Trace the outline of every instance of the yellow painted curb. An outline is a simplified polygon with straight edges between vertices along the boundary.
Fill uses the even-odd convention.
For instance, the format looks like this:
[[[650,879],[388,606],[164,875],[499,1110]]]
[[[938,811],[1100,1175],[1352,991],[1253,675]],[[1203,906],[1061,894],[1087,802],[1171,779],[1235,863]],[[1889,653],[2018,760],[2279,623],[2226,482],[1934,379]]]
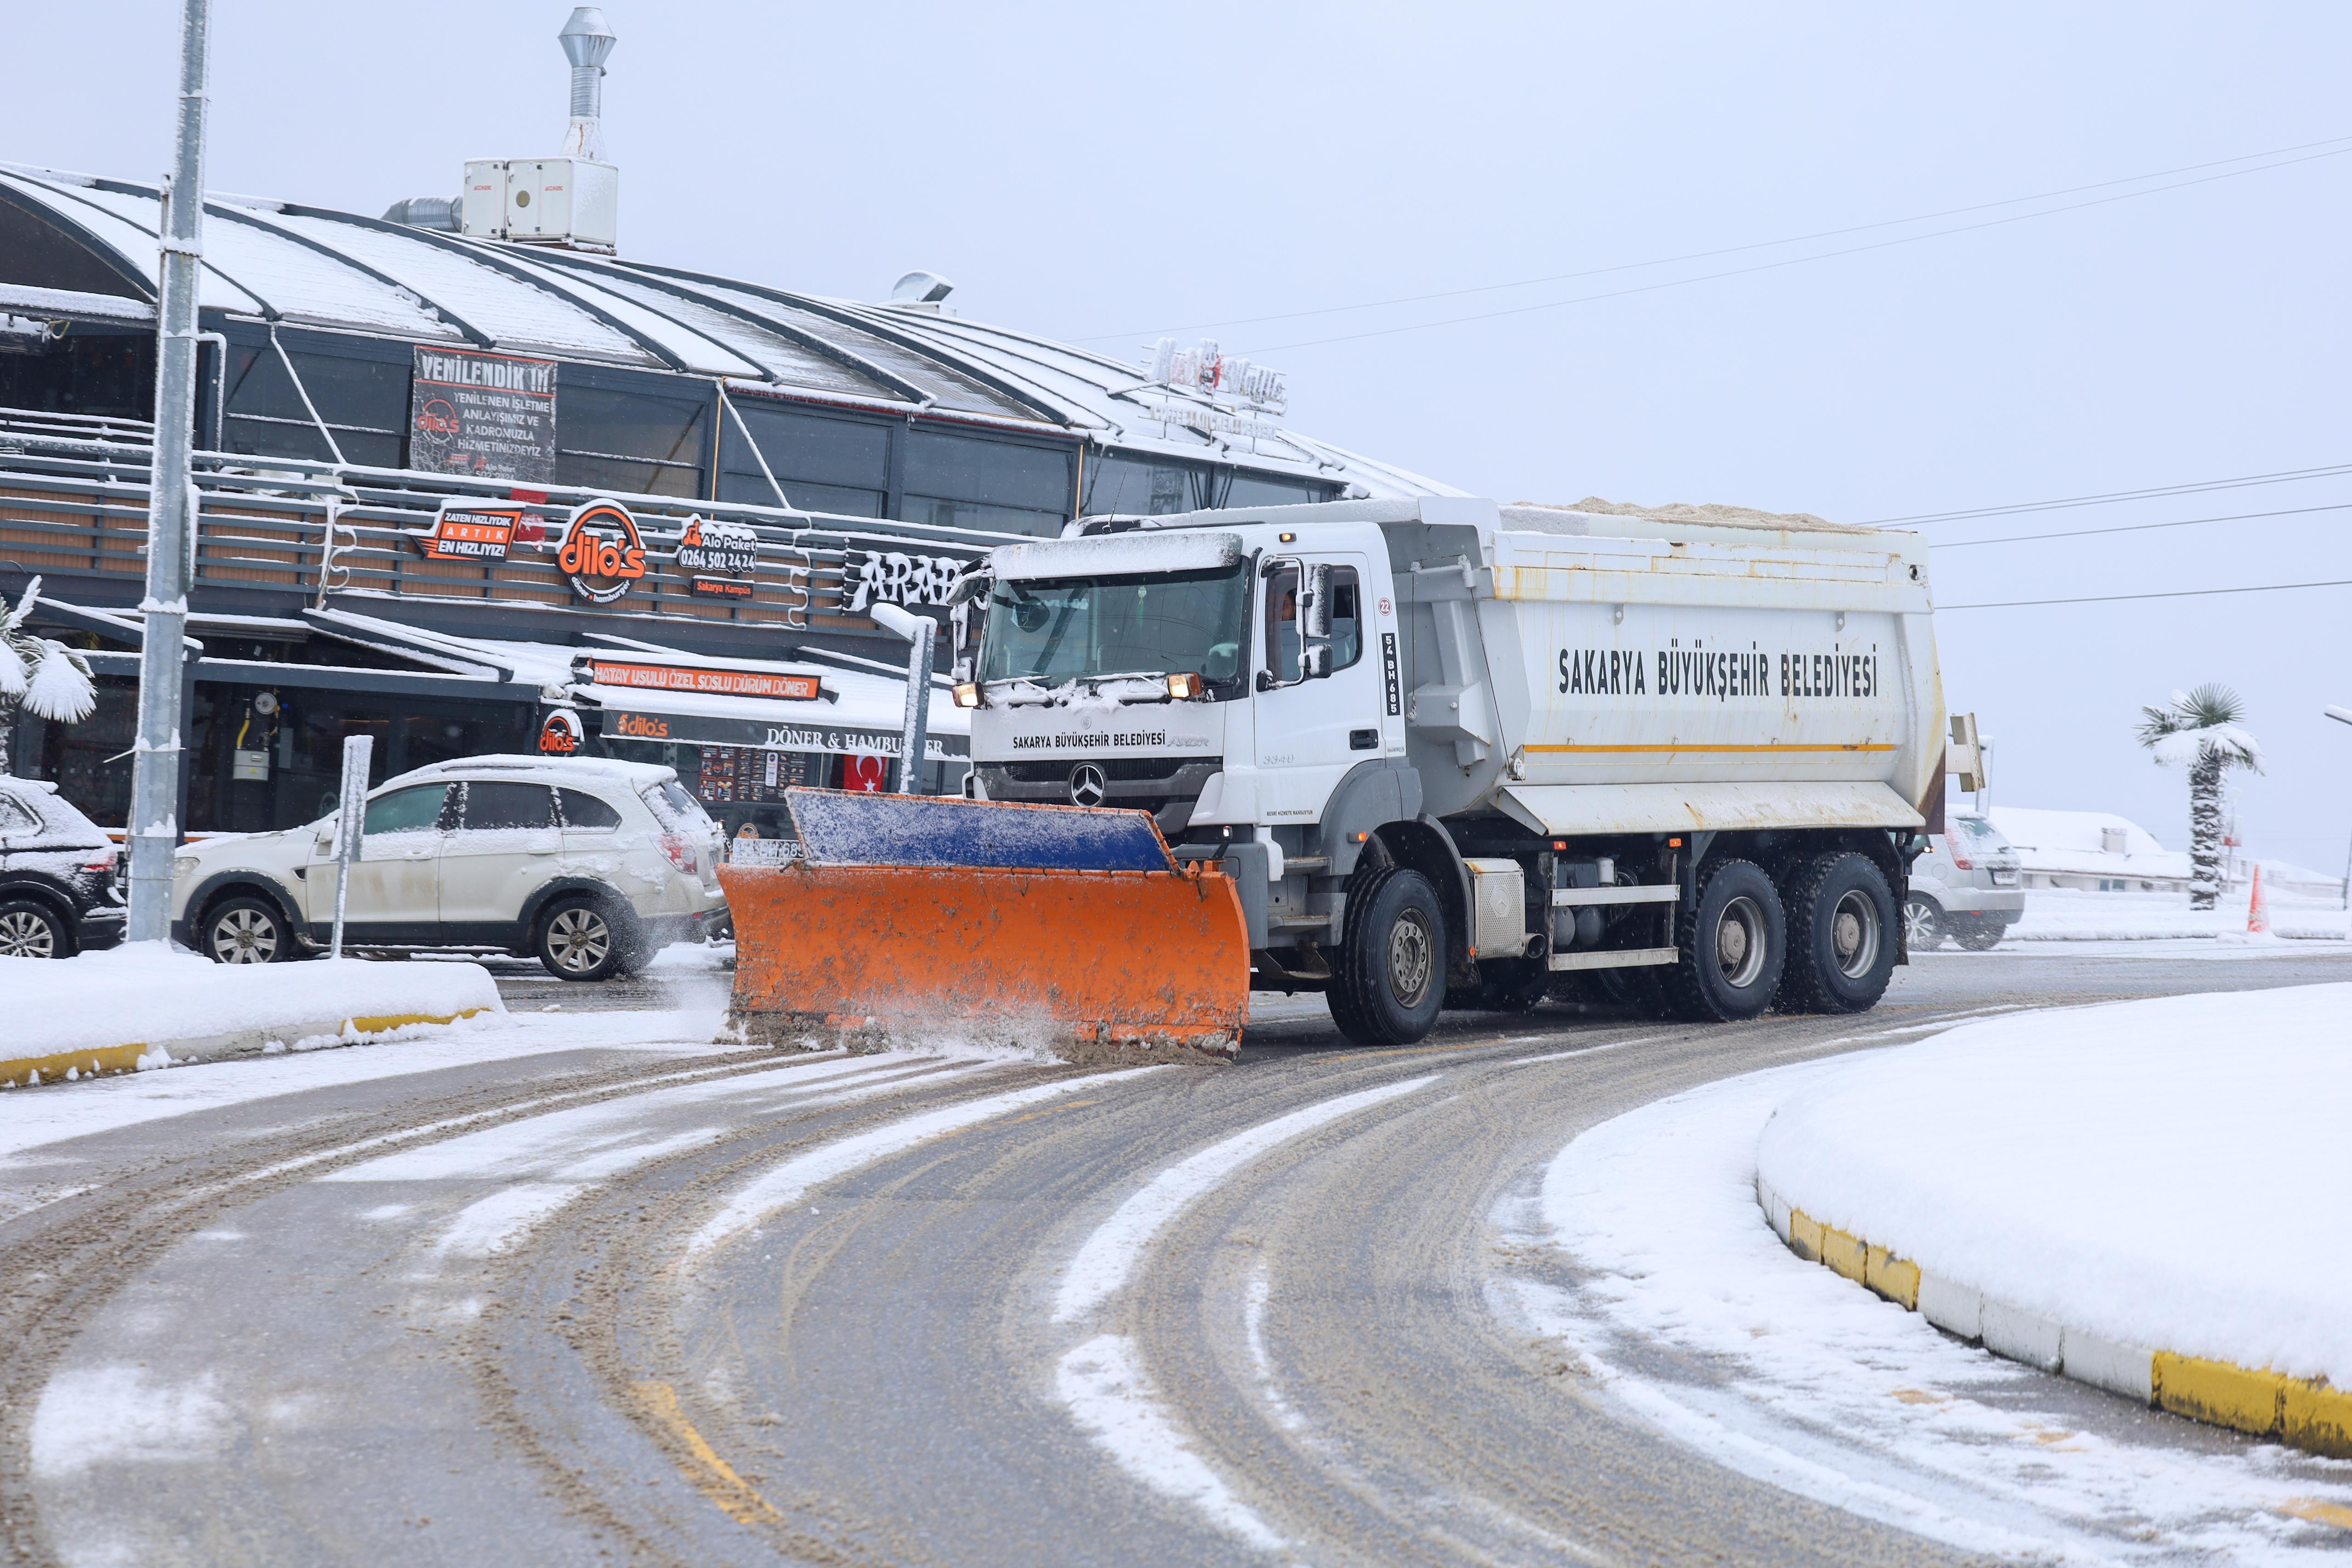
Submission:
[[[29,1078],[31,1083],[66,1081],[69,1072],[79,1078],[135,1071],[140,1058],[148,1054],[151,1047],[141,1042],[119,1046],[0,1061],[0,1082],[11,1086]]]
[[[2150,1404],[2168,1412],[2256,1436],[2324,1456],[2352,1458],[2352,1390],[2336,1388],[2325,1380],[2297,1379],[2269,1370],[2158,1351],[2153,1355]],[[1917,1310],[1921,1275],[1919,1266],[1790,1206],[1785,1243],[1799,1258],[1822,1264],[1907,1310]]]
[[[69,1072],[77,1079],[136,1071],[142,1060],[160,1051],[168,1051],[173,1042],[167,1040],[157,1043],[142,1042],[30,1058],[0,1059],[0,1088],[66,1082]],[[448,1015],[408,1014],[347,1017],[332,1027],[314,1030],[320,1034],[370,1036],[413,1025],[445,1025],[490,1011],[478,1006]],[[289,1035],[310,1026],[303,1024],[288,1025]]]

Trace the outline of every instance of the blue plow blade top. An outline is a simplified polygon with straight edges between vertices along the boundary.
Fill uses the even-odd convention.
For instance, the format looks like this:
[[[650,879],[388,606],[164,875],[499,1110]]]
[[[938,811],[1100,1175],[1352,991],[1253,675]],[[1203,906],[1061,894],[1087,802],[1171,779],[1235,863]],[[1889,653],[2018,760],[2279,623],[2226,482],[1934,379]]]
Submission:
[[[807,861],[813,864],[1104,871],[1173,871],[1175,864],[1150,816],[1141,812],[1049,805],[1005,805],[961,799],[792,788],[784,793]]]

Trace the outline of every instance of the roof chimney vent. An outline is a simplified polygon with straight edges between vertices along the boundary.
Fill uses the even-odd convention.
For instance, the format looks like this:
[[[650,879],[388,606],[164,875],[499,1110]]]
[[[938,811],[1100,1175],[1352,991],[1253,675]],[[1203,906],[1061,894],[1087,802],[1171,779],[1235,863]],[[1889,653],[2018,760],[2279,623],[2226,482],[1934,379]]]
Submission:
[[[887,303],[902,308],[922,310],[935,314],[940,310],[940,302],[955,289],[952,282],[927,270],[918,269],[904,274],[894,285]]]
[[[604,62],[617,41],[597,6],[577,6],[558,36],[571,66],[570,122],[562,155],[602,162],[604,157],[601,136],[601,88]]]
[[[558,36],[572,67],[569,127],[562,151],[554,157],[533,159],[478,159],[467,162],[458,216],[459,231],[470,237],[610,254],[614,250],[617,226],[617,170],[604,159],[601,132],[601,88],[604,62],[617,40],[596,6],[576,7]]]

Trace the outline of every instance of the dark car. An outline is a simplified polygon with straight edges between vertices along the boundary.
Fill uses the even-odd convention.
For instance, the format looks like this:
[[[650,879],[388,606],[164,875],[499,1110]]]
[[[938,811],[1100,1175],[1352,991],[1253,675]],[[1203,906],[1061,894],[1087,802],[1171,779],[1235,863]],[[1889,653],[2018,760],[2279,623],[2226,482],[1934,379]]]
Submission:
[[[119,850],[103,831],[46,783],[0,775],[0,957],[68,958],[80,952],[112,947],[123,940],[128,916],[118,878]]]

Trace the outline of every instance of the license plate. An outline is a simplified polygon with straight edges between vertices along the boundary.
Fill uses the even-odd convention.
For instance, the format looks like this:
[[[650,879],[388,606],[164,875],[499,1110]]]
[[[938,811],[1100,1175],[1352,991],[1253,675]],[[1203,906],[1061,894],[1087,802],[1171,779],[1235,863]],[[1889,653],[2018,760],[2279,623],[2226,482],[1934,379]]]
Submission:
[[[2017,885],[2018,874],[2015,870],[1996,869],[1991,872],[1992,884],[1997,887],[2010,887]]]

